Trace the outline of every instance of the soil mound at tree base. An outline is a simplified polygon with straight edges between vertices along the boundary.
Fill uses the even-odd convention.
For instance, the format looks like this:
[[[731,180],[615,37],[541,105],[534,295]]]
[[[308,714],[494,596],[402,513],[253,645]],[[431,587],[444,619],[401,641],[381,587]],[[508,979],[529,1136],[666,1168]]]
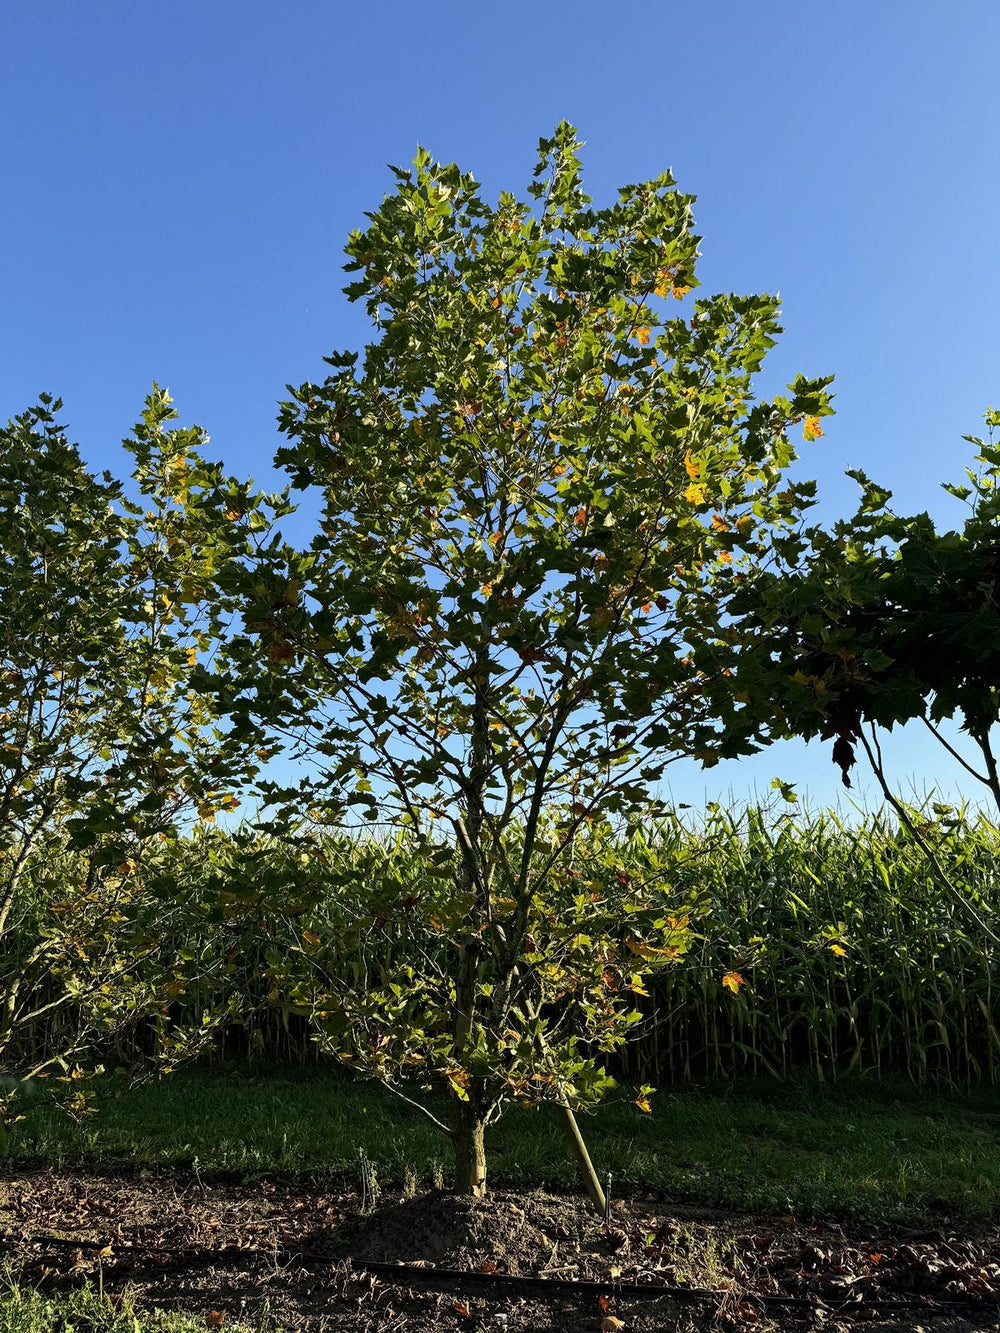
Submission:
[[[578,1267],[581,1247],[587,1243],[588,1259],[600,1258],[600,1250],[614,1255],[616,1237],[611,1233],[602,1238],[602,1223],[584,1202],[538,1195],[494,1193],[483,1201],[436,1192],[400,1202],[380,1205],[372,1215],[348,1217],[331,1236],[335,1254],[363,1261],[423,1264],[441,1267],[532,1276],[560,1267],[562,1262]]]

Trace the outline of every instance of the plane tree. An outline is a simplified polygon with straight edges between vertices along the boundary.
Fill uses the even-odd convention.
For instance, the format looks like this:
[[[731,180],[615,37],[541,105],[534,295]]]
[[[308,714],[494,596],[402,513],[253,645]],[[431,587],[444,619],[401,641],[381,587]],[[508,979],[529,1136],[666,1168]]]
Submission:
[[[797,378],[787,395],[758,400],[753,381],[778,333],[778,302],[770,296],[695,295],[698,250],[691,205],[669,174],[620,189],[616,201],[598,209],[583,190],[578,137],[565,122],[543,141],[526,198],[504,192],[490,205],[473,176],[422,151],[347,246],[350,300],[363,303],[375,330],[364,351],[331,354],[327,377],[291,388],[278,420],[287,441],[276,457],[318,518],[312,543],[275,547],[254,573],[233,669],[246,673],[233,716],[269,724],[303,763],[294,780],[266,788],[282,825],[333,822],[388,830],[419,850],[418,869],[391,900],[367,882],[349,886],[357,967],[337,966],[307,931],[301,952],[312,970],[295,981],[298,1003],[313,1015],[323,1047],[417,1103],[453,1140],[460,1191],[485,1190],[484,1131],[511,1101],[552,1100],[565,1109],[591,1105],[610,1087],[603,1057],[628,1035],[647,971],[681,957],[691,935],[690,913],[662,881],[635,881],[615,862],[615,836],[658,812],[657,787],[672,762],[691,757],[707,765],[754,748],[754,737],[733,732],[732,647],[723,636],[733,596],[796,528],[813,489],[785,475],[795,455],[790,431],[819,436],[829,380]],[[399,966],[376,984],[394,930]]]
[[[48,396],[0,429],[0,1072],[11,1078],[52,1076],[66,1081],[74,1100],[79,1075],[94,1065],[100,1034],[164,1011],[188,975],[210,961],[182,956],[183,886],[174,891],[166,875],[143,873],[151,851],[196,822],[237,806],[239,790],[260,763],[252,734],[235,732],[218,705],[207,667],[238,610],[238,568],[271,520],[266,500],[203,459],[204,433],[197,427],[178,427],[168,393],[155,387],[126,446],[133,465],[129,485],[89,470],[59,420],[62,404]]]

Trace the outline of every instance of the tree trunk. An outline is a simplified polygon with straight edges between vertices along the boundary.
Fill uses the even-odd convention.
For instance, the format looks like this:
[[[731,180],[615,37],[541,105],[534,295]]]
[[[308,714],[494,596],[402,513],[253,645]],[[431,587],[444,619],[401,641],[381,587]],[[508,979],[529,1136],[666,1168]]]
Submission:
[[[484,1142],[484,1123],[478,1114],[474,1102],[458,1102],[452,1138],[456,1166],[455,1185],[456,1193],[468,1195],[479,1198],[484,1197],[486,1192],[486,1160]]]

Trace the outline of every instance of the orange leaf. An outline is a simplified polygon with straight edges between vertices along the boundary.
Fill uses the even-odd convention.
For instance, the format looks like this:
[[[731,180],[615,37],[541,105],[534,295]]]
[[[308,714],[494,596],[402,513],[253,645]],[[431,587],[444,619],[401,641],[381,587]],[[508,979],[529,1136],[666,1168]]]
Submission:
[[[581,526],[585,524],[587,520],[587,512],[585,508],[581,507],[574,516],[574,524],[577,526]]]
[[[639,327],[635,329],[635,335],[640,345],[645,346],[649,344],[650,338],[650,330],[646,327]]]
[[[207,1327],[212,1328],[220,1328],[225,1324],[226,1315],[224,1311],[209,1309],[205,1315],[205,1322]]]
[[[684,463],[685,469],[690,478],[695,479],[700,475],[700,465],[694,461],[690,449],[685,453]]]
[[[464,1317],[468,1317],[470,1314],[469,1306],[464,1302],[459,1300],[452,1301],[452,1308],[455,1312]]]
[[[745,979],[736,971],[726,973],[722,979],[722,985],[728,989],[734,994],[738,993],[741,986],[745,984]]]

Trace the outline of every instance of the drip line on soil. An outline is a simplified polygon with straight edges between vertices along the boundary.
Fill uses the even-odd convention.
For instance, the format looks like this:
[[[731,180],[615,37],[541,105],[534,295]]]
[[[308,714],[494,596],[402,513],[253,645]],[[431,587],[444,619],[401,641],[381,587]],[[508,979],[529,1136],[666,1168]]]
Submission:
[[[803,1308],[842,1311],[857,1309],[882,1313],[917,1308],[939,1311],[999,1308],[1000,1300],[973,1296],[941,1298],[930,1296],[886,1300],[879,1298],[822,1298],[721,1289],[667,1286],[660,1284],[627,1284],[617,1280],[549,1278],[364,1260],[284,1247],[265,1249],[258,1247],[191,1250],[149,1246],[120,1248],[114,1257],[168,1256],[174,1267],[193,1267],[201,1263],[257,1257],[274,1261],[276,1257],[308,1263],[329,1265],[341,1262],[355,1270],[391,1280],[391,1285],[445,1287],[456,1285],[473,1285],[499,1291],[527,1290],[535,1293],[597,1295],[611,1293],[621,1299],[672,1299],[682,1301],[720,1302],[730,1297],[773,1308]],[[26,1244],[100,1251],[107,1247],[101,1242],[63,1237],[36,1235],[14,1237],[0,1235],[0,1248]]]

